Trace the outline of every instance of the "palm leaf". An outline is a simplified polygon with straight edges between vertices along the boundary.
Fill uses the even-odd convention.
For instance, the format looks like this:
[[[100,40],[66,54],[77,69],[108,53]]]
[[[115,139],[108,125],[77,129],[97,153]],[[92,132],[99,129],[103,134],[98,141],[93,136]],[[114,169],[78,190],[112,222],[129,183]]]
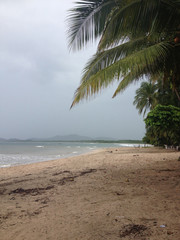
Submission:
[[[92,96],[98,93],[101,89],[105,88],[118,79],[122,78],[126,79],[118,88],[115,93],[115,95],[127,87],[129,83],[133,81],[133,77],[136,79],[140,78],[144,74],[146,74],[150,72],[154,73],[158,71],[162,71],[163,66],[164,67],[163,63],[167,57],[167,53],[172,46],[167,42],[162,42],[164,43],[159,43],[132,54],[114,63],[107,67],[102,69],[95,74],[91,75],[87,78],[87,72],[82,78],[81,83],[78,89],[76,90],[74,100],[71,106],[72,107],[83,99],[87,99]]]
[[[149,38],[147,42],[147,37],[142,37],[129,41],[113,48],[106,50],[102,52],[97,52],[93,57],[87,64],[84,70],[83,80],[84,78],[88,79],[91,75],[95,74],[102,69],[107,67],[121,59],[131,54],[136,51],[140,50],[144,47],[150,46],[149,45],[151,41]]]
[[[92,40],[95,38],[99,37],[103,30],[106,19],[110,12],[113,7],[117,5],[115,0],[82,0],[78,2],[76,2],[77,6],[69,11],[70,13],[68,17],[69,26],[68,34],[69,42],[69,46],[75,49],[77,48],[78,49],[85,45],[88,41]]]
[[[155,33],[159,33],[159,38],[165,37],[164,34],[169,36],[171,32],[171,37],[173,37],[173,33],[177,30],[177,26],[179,26],[180,12],[179,10],[180,8],[179,4],[171,1],[165,0],[134,0],[124,6],[124,7],[116,9],[116,11],[112,18],[107,23],[98,47],[99,51],[112,46],[118,44],[121,39],[132,38],[136,38],[140,35],[144,34],[144,36],[151,35]]]

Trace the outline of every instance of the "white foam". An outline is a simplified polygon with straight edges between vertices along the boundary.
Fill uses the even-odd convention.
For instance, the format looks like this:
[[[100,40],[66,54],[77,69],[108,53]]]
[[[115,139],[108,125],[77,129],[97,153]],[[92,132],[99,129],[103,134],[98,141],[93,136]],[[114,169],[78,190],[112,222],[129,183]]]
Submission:
[[[35,146],[38,148],[44,148],[44,146]]]
[[[147,144],[125,144],[121,143],[123,144],[114,144],[122,147],[135,147],[139,148],[148,147],[153,147],[153,145]]]
[[[7,165],[0,165],[0,168],[4,168],[12,166],[9,164],[5,164]]]

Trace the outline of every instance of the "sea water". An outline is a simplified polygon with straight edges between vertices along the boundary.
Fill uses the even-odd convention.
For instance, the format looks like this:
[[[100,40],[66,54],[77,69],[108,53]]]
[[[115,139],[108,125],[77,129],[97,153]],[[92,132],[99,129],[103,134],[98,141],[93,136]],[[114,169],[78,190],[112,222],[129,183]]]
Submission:
[[[113,144],[109,144],[78,142],[1,142],[0,145],[0,167],[8,167],[17,165],[21,165],[39,162],[58,159],[63,158],[74,156],[93,151],[93,150],[106,147],[113,147]]]
[[[134,147],[139,145],[131,144],[108,143],[78,142],[0,142],[0,168],[4,167],[8,167],[17,165],[21,165],[52,160],[74,156],[79,155],[90,152],[94,150],[102,148],[115,147]]]

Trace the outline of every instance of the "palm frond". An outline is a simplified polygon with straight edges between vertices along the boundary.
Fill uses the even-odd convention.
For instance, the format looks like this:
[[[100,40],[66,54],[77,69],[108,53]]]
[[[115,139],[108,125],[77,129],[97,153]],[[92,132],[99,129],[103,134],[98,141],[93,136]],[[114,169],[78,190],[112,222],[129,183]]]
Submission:
[[[136,38],[140,35],[144,34],[144,36],[151,35],[155,33],[159,33],[159,38],[164,38],[164,34],[168,34],[168,36],[173,35],[180,23],[179,22],[180,17],[179,4],[173,2],[168,0],[134,0],[127,4],[123,7],[116,8],[116,12],[110,20],[106,25],[101,39],[98,47],[99,51],[112,46],[119,44],[120,39],[132,38]]]
[[[123,92],[129,85],[136,81],[137,81],[145,76],[145,74],[143,74],[141,75],[136,68],[135,70],[134,68],[134,71],[132,71],[123,78],[119,84],[113,95],[113,98],[117,96],[118,94]]]
[[[134,13],[136,12],[137,14],[136,8],[138,11],[139,4],[142,0],[137,0],[132,2],[129,3],[129,4],[116,8],[112,14],[112,16],[109,21],[106,22],[106,25],[103,32],[102,38],[101,38],[98,46],[98,50],[101,51],[111,46],[115,46],[115,45],[119,44],[120,40],[122,41],[129,37],[129,36],[131,32],[131,27],[129,23],[135,21],[136,17]]]
[[[107,67],[102,69],[96,73],[91,75],[87,76],[87,72],[82,78],[81,83],[78,89],[76,90],[74,100],[71,106],[72,107],[83,99],[87,99],[92,96],[98,93],[101,89],[105,88],[118,79],[123,78],[126,80],[119,84],[117,91],[116,89],[115,95],[120,92],[127,87],[129,83],[133,81],[133,78],[138,79],[144,74],[148,74],[148,72],[152,72],[152,73],[163,70],[160,68],[164,67],[162,63],[164,62],[167,56],[167,53],[172,46],[168,42],[159,43],[139,51],[132,54],[114,63]]]
[[[75,2],[77,6],[69,11],[70,12],[68,18],[69,26],[70,26],[68,30],[69,46],[74,49],[78,49],[85,45],[87,42],[96,38],[101,34],[104,28],[104,25],[108,15],[113,7],[117,5],[115,0],[80,0],[79,2]]]
[[[150,43],[152,44],[151,40],[146,37],[139,37],[141,38],[134,39],[132,40],[117,46],[113,48],[111,48],[102,52],[97,52],[89,61],[84,69],[83,79],[88,79],[91,75],[95,74],[102,69],[107,67],[121,59],[124,58],[129,55],[146,47],[150,45]]]
[[[138,111],[140,115],[143,111],[144,110],[143,116],[144,116],[147,110],[153,108],[157,101],[156,96],[157,96],[158,84],[154,83],[150,80],[147,82],[142,82],[140,88],[136,90],[136,96],[135,96],[133,104],[137,106],[135,107],[139,110]]]

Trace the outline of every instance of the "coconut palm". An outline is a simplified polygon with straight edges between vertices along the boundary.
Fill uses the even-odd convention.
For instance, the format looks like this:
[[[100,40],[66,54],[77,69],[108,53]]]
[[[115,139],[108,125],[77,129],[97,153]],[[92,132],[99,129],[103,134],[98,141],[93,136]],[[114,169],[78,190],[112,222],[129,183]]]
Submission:
[[[83,99],[96,94],[103,88],[105,88],[115,81],[120,82],[113,96],[114,97],[119,93],[126,89],[127,86],[134,81],[141,79],[145,76],[152,77],[163,73],[163,79],[172,82],[174,90],[179,98],[178,87],[180,84],[180,9],[180,0],[113,0],[115,1],[105,0],[94,1],[88,0],[77,2],[77,7],[71,11],[70,18],[70,28],[69,33],[70,41],[70,45],[77,49],[84,47],[87,42],[99,37],[99,45],[96,53],[88,62],[84,70],[80,85],[76,91],[72,107]]]
[[[143,113],[143,117],[145,115],[147,110],[152,110],[158,104],[165,106],[172,105],[178,107],[180,107],[180,103],[177,98],[175,94],[172,90],[171,88],[172,84],[169,82],[163,83],[162,80],[162,73],[159,78],[150,79],[149,81],[143,82],[141,84],[140,88],[137,89],[133,104],[135,105],[139,112],[139,114]]]
[[[152,110],[154,108],[157,103],[157,96],[158,84],[154,83],[151,81],[147,82],[142,82],[140,88],[136,90],[136,96],[135,96],[133,104],[137,106],[135,107],[139,110],[139,114],[141,114],[143,111],[143,116],[144,116],[147,110]]]
[[[162,83],[162,81],[158,80],[157,83],[157,90],[158,88],[156,95],[156,100],[158,104],[166,106],[171,105],[178,107],[180,107],[180,101],[178,101],[178,99],[175,92],[174,92],[172,83],[169,81],[165,82],[167,83]],[[180,89],[179,87],[178,91],[178,93]]]

